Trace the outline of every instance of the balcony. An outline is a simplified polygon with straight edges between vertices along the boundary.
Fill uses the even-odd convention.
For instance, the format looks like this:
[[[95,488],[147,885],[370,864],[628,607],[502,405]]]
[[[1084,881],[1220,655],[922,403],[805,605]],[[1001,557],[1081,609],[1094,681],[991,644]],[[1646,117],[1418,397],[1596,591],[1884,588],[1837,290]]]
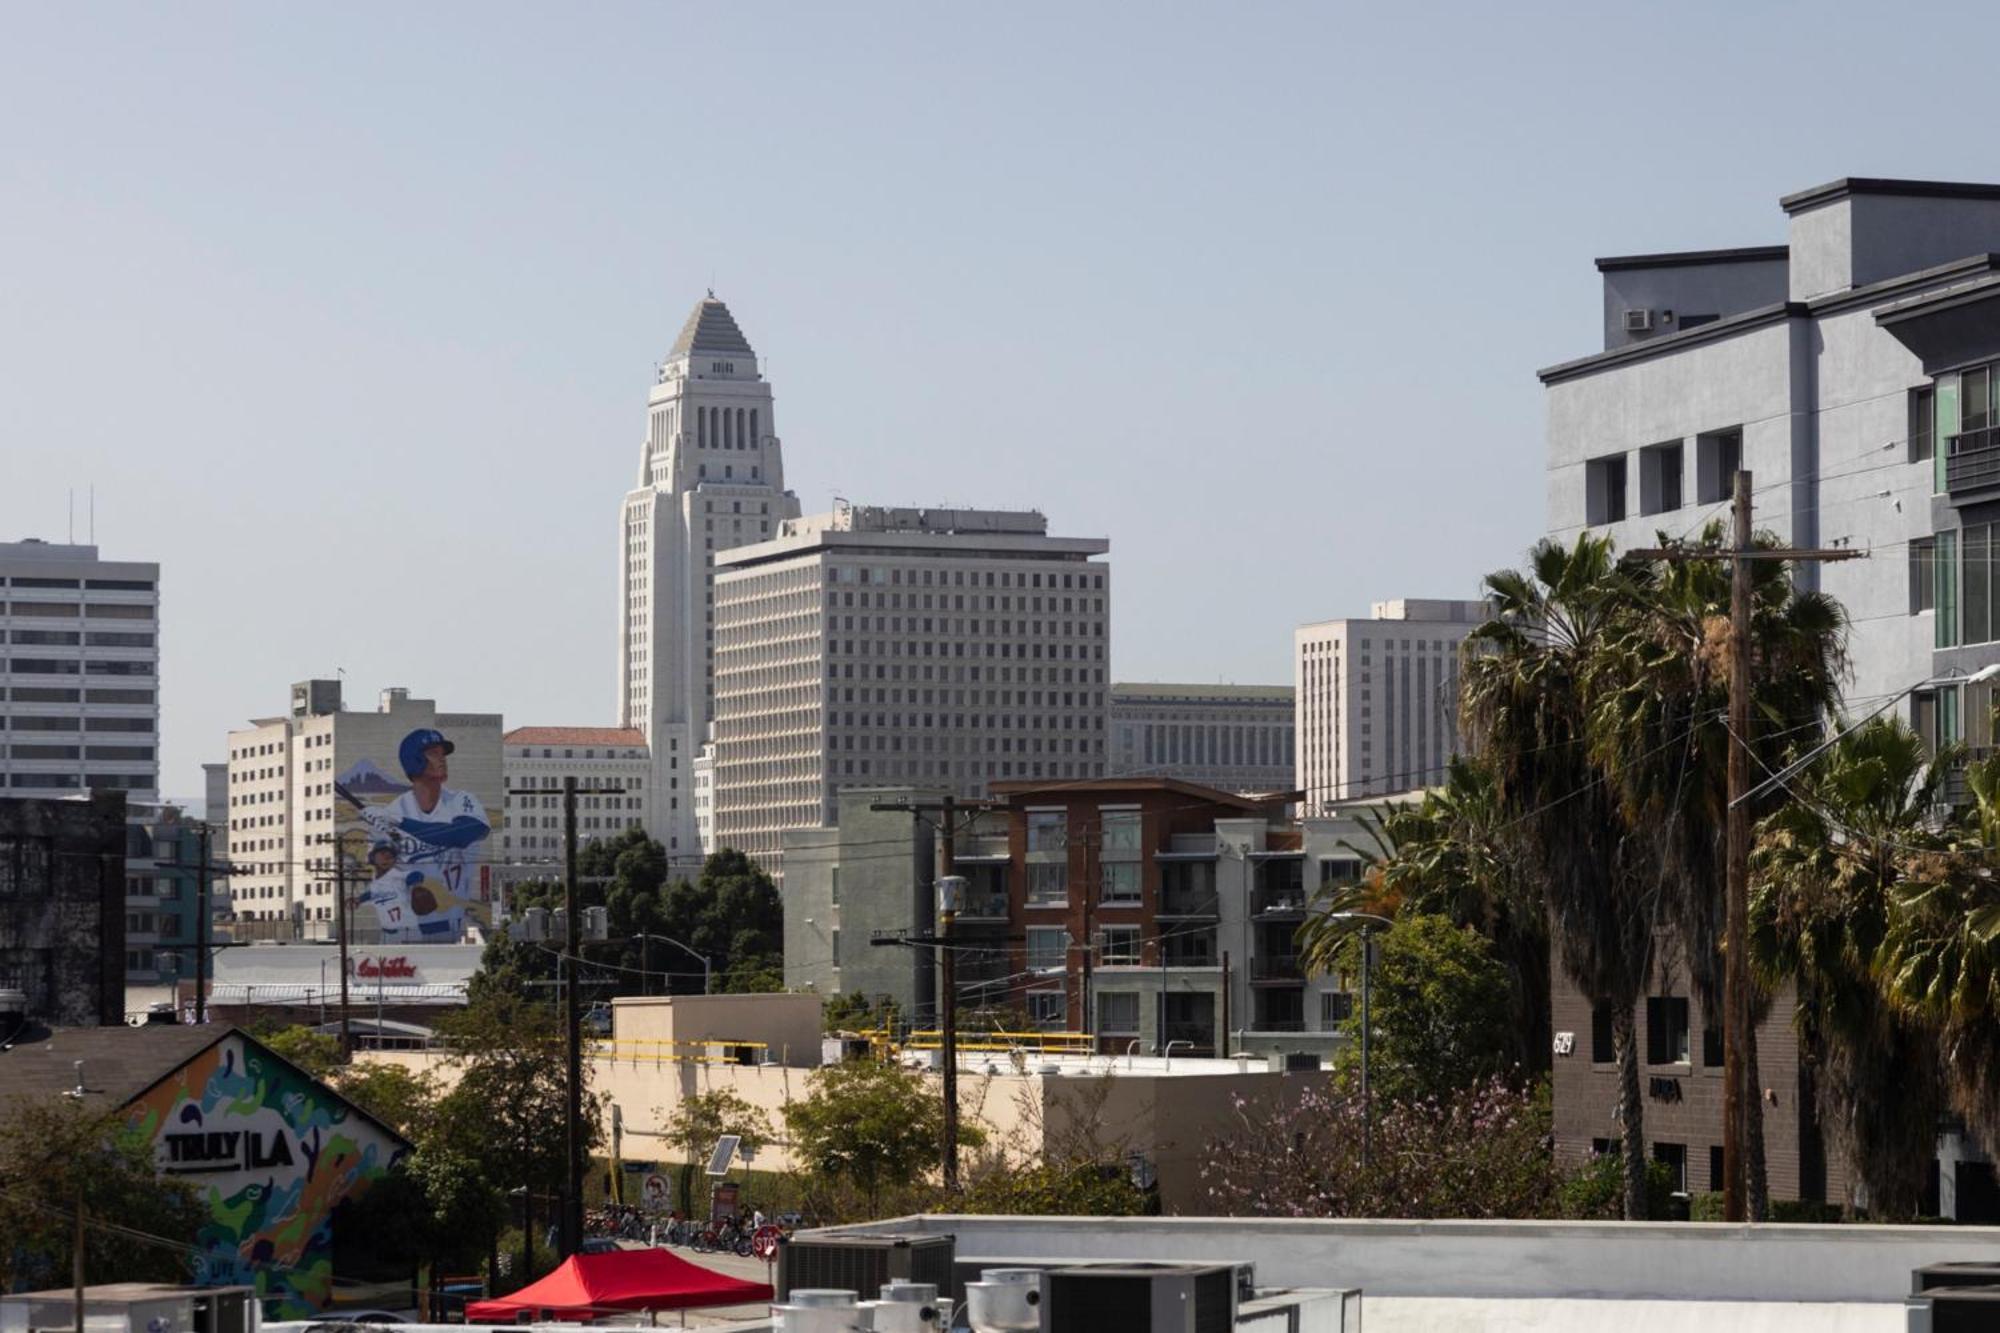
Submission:
[[[958,919],[962,921],[969,920],[983,920],[1006,921],[1009,916],[1009,900],[1005,891],[969,891],[963,897]]]
[[[1169,884],[1161,890],[1157,914],[1159,918],[1214,919],[1219,917],[1219,897],[1213,888],[1189,888]]]
[[[1299,884],[1293,882],[1259,887],[1253,895],[1252,909],[1254,916],[1270,918],[1302,918],[1306,910],[1306,893]]]
[[[1954,502],[1966,495],[2000,489],[2000,426],[1990,426],[1947,437],[1946,490]]]
[[[1215,1039],[1213,1025],[1208,1023],[1180,1022],[1170,1021],[1164,1025],[1164,1041],[1180,1047],[1175,1053],[1200,1057],[1213,1055]]]
[[[1260,954],[1251,959],[1251,979],[1254,983],[1277,984],[1303,984],[1304,978],[1300,957],[1297,953],[1280,954]]]
[[[1219,968],[1219,957],[1213,932],[1206,932],[1192,937],[1165,936],[1162,941],[1165,954],[1162,966],[1166,968]]]

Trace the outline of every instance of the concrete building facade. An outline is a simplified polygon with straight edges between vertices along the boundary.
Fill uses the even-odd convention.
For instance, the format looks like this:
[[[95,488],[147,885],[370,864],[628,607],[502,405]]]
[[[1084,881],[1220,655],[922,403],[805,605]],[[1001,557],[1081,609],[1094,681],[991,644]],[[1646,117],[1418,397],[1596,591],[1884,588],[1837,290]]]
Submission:
[[[574,778],[581,793],[577,799],[577,836],[579,848],[637,826],[664,843],[665,829],[647,824],[647,816],[658,807],[649,790],[656,776],[644,733],[636,728],[588,727],[519,727],[502,736],[506,819],[494,860],[495,879],[502,885],[562,875],[565,855],[563,792],[566,779]],[[677,767],[668,774],[676,788],[684,785]]]
[[[1482,601],[1401,599],[1373,604],[1370,618],[1334,620],[1298,626],[1294,634],[1296,713],[1296,781],[1310,812],[1328,802],[1383,795],[1439,782],[1457,745],[1457,704],[1460,645],[1488,615]]]
[[[1110,774],[1121,776],[1157,775],[1236,792],[1274,792],[1290,788],[1295,777],[1295,690],[1289,686],[1249,686],[1158,683],[1114,683],[1110,690]]]
[[[124,792],[98,789],[86,799],[21,797],[0,801],[0,989],[22,991],[27,1018],[53,1025],[87,1026],[118,1025],[125,1021],[127,808]],[[14,1039],[14,1032],[3,1032],[0,1042]]]
[[[401,739],[420,727],[441,730],[457,749],[450,757],[450,787],[477,795],[497,836],[505,831],[501,715],[441,712],[432,700],[413,698],[401,687],[382,690],[375,711],[347,711],[337,679],[296,682],[287,714],[259,719],[228,736],[228,854],[232,867],[233,935],[238,939],[333,939],[336,914],[336,842],[351,813],[334,780],[362,761],[395,763]],[[359,848],[348,848],[352,891],[360,889],[365,873]],[[356,921],[358,934],[365,934],[366,922]]]
[[[976,797],[994,780],[1095,777],[1105,771],[1110,578],[1104,539],[1053,537],[1039,512],[848,507],[782,523],[771,539],[718,554],[716,586],[716,706],[713,782],[714,842],[746,852],[778,876],[782,832],[830,823],[837,817],[837,792],[845,785],[916,784]]]
[[[771,386],[762,378],[757,357],[726,306],[711,295],[697,305],[656,374],[636,484],[620,508],[618,722],[644,735],[654,764],[652,789],[657,805],[648,822],[683,869],[700,857],[692,790],[668,785],[675,777],[686,778],[714,711],[715,556],[728,548],[769,540],[781,522],[799,514],[797,498],[784,487],[782,450],[775,429]]]
[[[157,801],[159,784],[159,567],[156,563],[103,560],[96,546],[27,541],[0,543],[0,635],[7,643],[0,667],[0,717],[7,719],[0,735],[0,794],[12,797],[73,795],[90,790],[121,790],[142,801]]]

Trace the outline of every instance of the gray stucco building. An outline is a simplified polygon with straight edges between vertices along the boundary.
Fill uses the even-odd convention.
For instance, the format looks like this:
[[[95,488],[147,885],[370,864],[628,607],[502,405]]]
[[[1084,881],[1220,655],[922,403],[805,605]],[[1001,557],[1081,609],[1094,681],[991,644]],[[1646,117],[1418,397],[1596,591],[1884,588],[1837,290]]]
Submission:
[[[1991,745],[1991,686],[1928,685],[2000,658],[2000,616],[1995,615],[1995,520],[2000,518],[2000,429],[1994,406],[2000,356],[2000,185],[1848,178],[1782,198],[1788,245],[1600,258],[1604,297],[1603,350],[1541,371],[1548,402],[1548,533],[1566,541],[1586,527],[1609,533],[1621,549],[1691,533],[1727,516],[1731,470],[1739,465],[1753,472],[1757,527],[1799,545],[1852,546],[1870,558],[1798,569],[1797,579],[1839,598],[1851,619],[1849,708],[1862,710],[1910,689],[1901,713],[1933,737]]]

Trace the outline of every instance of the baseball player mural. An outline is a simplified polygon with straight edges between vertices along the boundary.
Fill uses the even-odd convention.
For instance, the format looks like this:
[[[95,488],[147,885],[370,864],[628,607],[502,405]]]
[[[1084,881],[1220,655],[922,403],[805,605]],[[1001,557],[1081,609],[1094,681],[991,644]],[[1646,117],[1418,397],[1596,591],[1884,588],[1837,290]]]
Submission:
[[[480,871],[492,825],[482,802],[471,792],[448,785],[454,744],[435,728],[417,728],[401,738],[396,760],[407,782],[398,784],[367,758],[354,764],[334,782],[336,793],[350,804],[366,838],[367,862],[373,877],[355,907],[373,910],[385,943],[456,942],[463,937],[468,913],[484,918],[485,900]]]

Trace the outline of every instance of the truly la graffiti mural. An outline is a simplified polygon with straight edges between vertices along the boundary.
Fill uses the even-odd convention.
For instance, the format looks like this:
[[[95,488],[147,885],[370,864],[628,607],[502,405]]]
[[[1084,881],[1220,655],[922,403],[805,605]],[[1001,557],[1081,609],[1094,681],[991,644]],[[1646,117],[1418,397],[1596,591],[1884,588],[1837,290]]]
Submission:
[[[129,1122],[154,1142],[160,1169],[186,1178],[202,1192],[209,1216],[197,1239],[197,1281],[204,1284],[254,1285],[277,1318],[306,1318],[329,1305],[333,1289],[332,1218],[335,1205],[364,1191],[409,1149],[406,1142],[255,1042],[233,1031],[128,1106]]]

